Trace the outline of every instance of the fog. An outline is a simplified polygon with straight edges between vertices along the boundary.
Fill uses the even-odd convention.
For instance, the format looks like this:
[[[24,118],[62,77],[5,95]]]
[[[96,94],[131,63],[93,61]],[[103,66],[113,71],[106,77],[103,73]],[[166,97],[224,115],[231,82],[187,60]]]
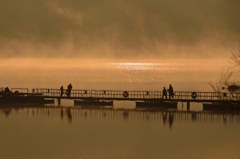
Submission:
[[[133,59],[133,58],[156,59],[189,58],[199,58],[203,59],[214,58],[227,58],[231,52],[237,50],[240,33],[239,9],[240,1],[230,0],[231,1],[221,0],[215,1],[199,0],[195,1],[189,0],[184,0],[180,1],[176,0],[171,1],[157,0],[146,1],[142,0],[95,0],[91,1],[85,0],[73,0],[69,1],[57,0],[38,0],[34,1],[30,0],[14,1],[1,0],[0,5],[0,58],[7,58],[86,58],[90,59],[103,58],[118,58]]]
[[[65,89],[69,83],[72,83],[74,89],[114,90],[159,90],[161,91],[164,86],[168,88],[169,84],[173,85],[175,91],[212,91],[209,82],[214,82],[221,77],[222,70],[232,66],[225,60],[214,60],[214,63],[211,59],[189,60],[147,60],[143,59],[139,60],[122,59],[100,60],[93,59],[89,60],[69,59],[59,59],[49,58],[51,59],[41,58],[37,59],[35,58],[31,59],[25,58],[6,58],[0,60],[1,75],[0,73],[1,84],[0,87],[19,88],[28,88],[31,93],[31,88],[51,88],[58,89],[63,85]],[[239,74],[237,72],[233,77],[239,78]]]

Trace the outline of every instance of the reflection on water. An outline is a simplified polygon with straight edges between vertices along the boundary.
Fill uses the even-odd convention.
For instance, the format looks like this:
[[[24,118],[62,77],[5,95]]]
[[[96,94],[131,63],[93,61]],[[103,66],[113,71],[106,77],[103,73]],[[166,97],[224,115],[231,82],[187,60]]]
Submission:
[[[120,159],[124,158],[129,159],[135,158],[142,159],[149,158],[154,159],[163,158],[176,159],[174,158],[187,159],[218,158],[222,159],[229,158],[234,158],[238,159],[240,156],[240,146],[239,142],[240,138],[240,116],[239,112],[230,113],[228,112],[195,112],[163,110],[152,111],[148,110],[128,109],[96,108],[45,106],[46,107],[4,108],[0,108],[0,123],[1,127],[0,136],[1,141],[0,148],[1,158],[44,158],[48,159],[56,158],[60,159],[75,158],[90,159],[94,158],[105,159],[111,159],[113,158]]]
[[[69,122],[70,124],[72,120],[72,117],[71,108],[66,108],[65,110],[62,108],[61,107],[60,116],[63,121],[64,115],[65,114],[66,115]]]
[[[174,118],[174,112],[162,112],[162,117],[164,125],[168,120],[170,128],[172,127]]]
[[[92,117],[97,118],[112,119],[116,118],[121,119],[132,119],[157,120],[162,121],[164,125],[169,124],[169,127],[172,128],[174,121],[182,121],[205,122],[223,122],[225,125],[228,122],[240,122],[240,111],[229,112],[225,111],[221,112],[210,112],[198,111],[200,112],[192,111],[187,111],[165,110],[152,110],[130,109],[129,110],[125,109],[116,109],[100,107],[92,107],[88,108],[82,107],[52,107],[48,106],[46,107],[27,107],[19,109],[18,107],[14,108],[1,108],[1,113],[5,115],[6,118],[10,118],[12,113],[16,112],[16,114],[19,110],[26,111],[26,115],[39,115],[51,117],[51,116],[55,117],[57,113],[62,120],[67,119],[70,125],[73,119],[78,116],[86,118]]]

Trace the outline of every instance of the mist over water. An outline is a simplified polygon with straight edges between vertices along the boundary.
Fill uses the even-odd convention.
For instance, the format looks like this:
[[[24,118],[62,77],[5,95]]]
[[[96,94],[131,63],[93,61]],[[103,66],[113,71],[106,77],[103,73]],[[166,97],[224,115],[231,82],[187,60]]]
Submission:
[[[62,85],[66,88],[69,83],[72,83],[74,89],[93,89],[116,90],[162,90],[163,86],[168,87],[171,83],[176,91],[212,91],[208,83],[213,81],[213,82],[220,78],[222,70],[227,68],[230,63],[226,60],[157,60],[92,60],[70,59],[1,59],[0,65],[2,69],[0,77],[1,79],[1,87],[20,88],[54,88],[58,89]],[[238,76],[237,72],[234,76]]]
[[[240,2],[236,0],[229,1],[223,0],[213,1],[201,0],[203,1],[181,0],[166,1],[162,0],[148,2],[144,0],[113,1],[109,0],[94,0],[90,2],[86,0],[73,0],[69,1],[57,0],[43,0],[39,1],[25,0],[24,2],[0,1],[0,57],[6,58],[23,57],[43,57],[47,58],[52,57],[56,58],[60,57],[65,58],[77,57],[86,58],[134,58],[138,57],[145,58],[205,58],[226,57],[229,53],[237,48],[239,37],[239,17],[240,13],[239,8]]]

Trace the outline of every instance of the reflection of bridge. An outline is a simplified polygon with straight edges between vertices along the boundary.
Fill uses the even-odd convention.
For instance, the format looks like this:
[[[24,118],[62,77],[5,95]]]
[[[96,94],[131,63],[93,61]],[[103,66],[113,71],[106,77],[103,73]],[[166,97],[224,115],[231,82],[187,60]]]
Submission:
[[[75,117],[94,118],[118,119],[139,120],[157,120],[161,121],[165,124],[167,124],[171,127],[174,121],[179,121],[208,122],[221,122],[225,123],[230,122],[240,122],[240,116],[239,112],[234,114],[233,113],[223,112],[219,113],[203,112],[178,111],[159,111],[161,110],[156,111],[138,110],[134,109],[130,110],[122,109],[100,108],[92,108],[70,107],[27,107],[22,109],[27,109],[27,115],[46,115],[55,117],[57,116],[63,119],[66,118],[71,122]],[[8,117],[14,109],[21,109],[20,108],[4,108],[0,109]]]
[[[78,99],[92,101],[105,101],[109,100],[114,101],[141,101],[150,102],[150,105],[160,101],[166,102],[165,101],[185,102],[187,103],[187,110],[190,110],[190,102],[206,102],[225,103],[229,104],[230,103],[235,103],[239,104],[240,100],[240,93],[230,93],[208,92],[191,92],[175,91],[173,100],[168,98],[166,99],[162,99],[162,91],[147,91],[115,90],[89,90],[73,89],[70,96],[67,96],[64,92],[62,95],[60,89],[56,89],[40,88],[32,89],[32,93],[29,93],[27,88],[23,89],[24,88],[12,88],[12,93],[8,94],[1,91],[0,98],[6,98],[6,100],[14,101],[15,98],[22,102],[25,97],[26,102],[31,99],[39,99],[40,102],[43,99],[58,99],[58,105],[62,104],[61,103],[61,99],[72,99],[70,100]],[[8,98],[9,95],[12,98]]]

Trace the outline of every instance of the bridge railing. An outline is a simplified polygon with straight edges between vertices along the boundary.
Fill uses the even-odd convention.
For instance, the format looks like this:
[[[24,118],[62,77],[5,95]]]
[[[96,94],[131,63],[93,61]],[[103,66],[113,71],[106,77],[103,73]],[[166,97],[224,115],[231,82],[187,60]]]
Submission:
[[[73,89],[71,92],[71,97],[80,98],[88,98],[109,99],[123,99],[132,100],[130,99],[137,100],[135,99],[144,100],[149,100],[154,99],[152,100],[162,99],[162,91],[142,91],[132,90],[128,91],[122,90],[89,90]],[[211,92],[193,92],[175,91],[174,94],[174,99],[179,100],[204,100],[208,101],[221,100],[240,100],[240,94],[238,93],[231,93]],[[60,97],[61,92],[60,89],[36,88],[38,89],[34,89],[34,92],[43,94],[43,96],[52,97]],[[65,89],[64,92],[63,97],[68,97],[65,93]],[[167,98],[169,99],[169,95]]]
[[[161,91],[132,91],[114,90],[83,90],[73,89],[71,92],[71,97],[77,97],[84,98],[84,97],[88,98],[92,97],[93,98],[131,98],[140,99],[145,98],[143,99],[157,98],[161,98],[162,96]],[[61,93],[60,89],[55,89],[41,88],[37,88],[33,90],[35,91],[34,92],[43,94],[43,96],[56,97],[60,97]],[[67,90],[64,90],[63,97],[67,97],[66,93],[64,92]]]

